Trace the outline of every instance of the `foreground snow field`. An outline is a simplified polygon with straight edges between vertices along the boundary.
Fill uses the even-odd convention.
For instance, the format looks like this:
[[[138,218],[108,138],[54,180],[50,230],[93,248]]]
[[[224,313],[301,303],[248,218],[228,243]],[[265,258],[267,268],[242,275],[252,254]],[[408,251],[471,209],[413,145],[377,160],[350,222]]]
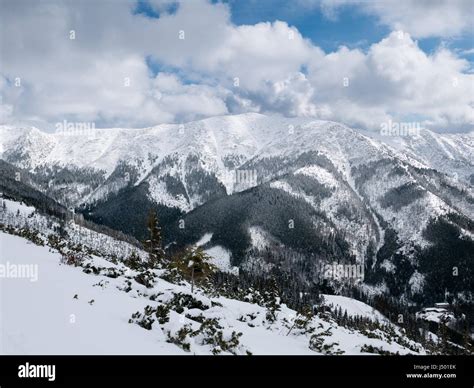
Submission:
[[[0,283],[0,354],[213,354],[213,348],[202,335],[192,336],[186,342],[190,344],[188,350],[169,342],[171,338],[176,338],[183,327],[198,329],[202,319],[215,319],[225,338],[231,337],[233,332],[242,334],[232,354],[319,354],[308,346],[311,334],[292,325],[297,313],[283,305],[274,322],[266,320],[266,308],[255,304],[219,297],[209,298],[199,288],[193,295],[194,300],[200,302],[201,307],[185,307],[179,313],[170,309],[167,322],[160,323],[154,320],[149,331],[129,321],[133,313],[143,312],[147,305],[152,309],[162,306],[177,296],[191,296],[189,284],[179,285],[170,283],[160,278],[160,270],[156,270],[157,279],[152,287],[147,288],[134,280],[135,272],[125,267],[121,262],[115,264],[100,257],[93,256],[85,261],[90,265],[100,269],[99,274],[87,274],[82,270],[85,265],[76,267],[62,264],[60,253],[49,247],[36,245],[24,238],[0,232],[0,264],[3,269],[10,268],[10,272],[4,273]],[[333,321],[315,316],[309,326],[314,328],[312,334],[321,333],[321,341],[335,351],[346,354],[361,354],[363,345],[369,345],[391,352],[405,354],[413,351],[387,338],[386,333],[378,333],[379,338],[369,338],[358,331],[339,326]],[[384,319],[379,313],[363,303],[342,297],[327,296],[327,304],[344,306],[350,314],[362,314],[373,319]],[[37,266],[37,281],[33,278],[12,278],[11,268],[26,264]],[[106,276],[114,267],[120,275],[114,278]],[[412,343],[410,347],[424,353],[419,345]],[[231,353],[223,350],[221,354]]]
[[[129,324],[128,319],[133,312],[145,307],[147,301],[140,298],[134,298],[111,287],[102,288],[96,284],[104,277],[89,276],[76,268],[59,264],[60,254],[56,252],[51,252],[48,247],[37,246],[21,237],[0,233],[1,264],[32,264],[38,266],[38,280],[8,278],[2,279],[0,289],[1,334],[0,349],[1,354],[145,354],[160,353],[173,354],[180,353],[179,348],[151,336],[138,326]],[[92,304],[87,302],[94,300]]]

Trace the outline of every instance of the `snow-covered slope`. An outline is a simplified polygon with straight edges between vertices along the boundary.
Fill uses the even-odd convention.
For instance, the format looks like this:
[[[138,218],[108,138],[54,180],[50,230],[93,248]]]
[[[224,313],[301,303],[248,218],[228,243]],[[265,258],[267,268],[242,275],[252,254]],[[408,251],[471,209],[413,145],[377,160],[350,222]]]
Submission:
[[[20,228],[9,223],[10,217],[3,217],[1,226],[11,233],[37,232],[33,241],[0,231],[0,264],[4,272],[0,287],[0,354],[227,354],[326,354],[333,353],[356,354],[367,352],[417,353],[424,354],[423,348],[418,344],[405,338],[401,329],[384,321],[370,336],[358,329],[340,326],[328,314],[318,314],[308,320],[282,304],[276,312],[274,321],[268,319],[268,308],[254,302],[231,299],[218,295],[211,296],[198,288],[192,295],[187,281],[175,284],[163,279],[164,270],[147,270],[151,280],[146,286],[136,280],[140,273],[125,266],[123,260],[125,256],[118,256],[113,259],[98,253],[110,250],[111,240],[104,246],[95,246],[96,254],[89,254],[74,265],[67,265],[58,250],[48,245],[47,235],[50,231],[37,214],[31,217],[33,208],[9,201],[4,212],[30,215],[28,223]],[[352,301],[352,305],[357,305],[361,314],[371,318],[383,317],[361,302]],[[68,232],[72,238],[83,227],[69,225]],[[15,277],[14,271],[28,268],[23,277]],[[351,305],[350,300],[345,297],[345,303]]]
[[[149,331],[128,322],[133,313],[144,310],[146,306],[159,306],[159,302],[150,301],[149,295],[165,293],[169,296],[179,293],[190,294],[188,287],[177,286],[160,279],[155,287],[148,289],[134,282],[134,290],[127,293],[121,290],[124,285],[124,278],[113,279],[102,275],[87,275],[77,268],[60,264],[60,254],[45,247],[39,247],[19,237],[0,233],[1,255],[1,265],[32,265],[38,267],[38,280],[10,278],[2,279],[0,304],[2,332],[0,354],[190,354],[167,341],[166,331],[176,332],[187,323],[200,327],[197,322],[175,312],[171,314],[169,322],[164,328],[157,324]],[[215,318],[228,330],[244,333],[240,339],[242,355],[248,350],[254,354],[316,354],[308,348],[308,337],[295,330],[294,335],[287,336],[290,321],[296,317],[296,312],[284,307],[279,314],[280,319],[275,324],[265,324],[265,308],[253,304],[219,297],[211,300],[222,305],[202,312],[205,316]],[[377,339],[369,339],[363,335],[316,318],[314,324],[321,325],[321,332],[331,328],[332,334],[326,340],[339,343],[337,348],[348,354],[360,354],[362,345],[369,344],[388,351],[406,353],[411,351],[397,344]],[[207,354],[211,352],[211,347],[193,343],[192,354]],[[91,261],[97,266],[117,267],[118,266],[95,257]],[[199,294],[195,297],[210,305],[211,299]]]
[[[4,278],[0,284],[0,321],[1,327],[0,354],[176,354],[181,353],[176,347],[163,341],[153,341],[148,334],[137,326],[128,324],[129,317],[138,309],[142,309],[148,304],[146,300],[132,297],[111,287],[101,287],[98,283],[109,284],[111,279],[104,276],[99,277],[87,275],[76,268],[60,264],[61,255],[45,247],[37,246],[20,237],[0,233],[0,266],[37,266],[37,281],[27,278]],[[114,265],[107,262],[107,266]],[[96,258],[97,265],[100,261]]]
[[[343,311],[347,312],[348,316],[362,316],[370,319],[374,321],[385,322],[389,322],[389,320],[379,312],[373,308],[364,303],[354,299],[342,296],[336,295],[327,295],[323,295],[325,303],[328,306],[332,309],[339,309],[339,308]]]
[[[410,136],[378,136],[374,134],[369,134],[380,142],[383,142],[393,149],[401,158],[405,158],[411,162],[415,161],[424,167],[433,168],[443,172],[457,180],[465,181],[473,184],[474,156],[474,131],[466,133],[454,134],[445,134],[435,133],[426,129],[422,129],[418,132]]]

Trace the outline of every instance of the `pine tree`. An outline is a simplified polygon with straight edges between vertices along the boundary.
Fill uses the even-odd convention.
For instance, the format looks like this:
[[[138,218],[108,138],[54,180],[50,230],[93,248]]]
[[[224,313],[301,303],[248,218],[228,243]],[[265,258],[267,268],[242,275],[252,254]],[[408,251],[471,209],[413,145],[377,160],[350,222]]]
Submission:
[[[211,257],[207,255],[201,247],[195,248],[187,248],[183,254],[176,261],[174,265],[185,278],[191,282],[191,292],[194,292],[194,283],[201,283],[206,280],[215,272],[215,268],[210,261]]]
[[[132,251],[128,258],[125,259],[124,264],[128,267],[133,270],[140,270],[140,269],[142,265],[140,258],[135,251]]]
[[[345,310],[342,318],[342,323],[344,326],[347,325],[349,319],[348,316],[347,310]]]
[[[466,320],[465,319],[464,326],[462,333],[462,344],[467,354],[471,354],[472,342],[469,324],[470,323]]]
[[[441,354],[445,355],[449,354],[450,349],[449,342],[448,326],[447,328],[448,319],[447,316],[442,316],[440,319],[438,326],[439,326],[438,331],[438,338],[439,336],[438,344]]]
[[[276,314],[280,309],[280,293],[278,285],[275,277],[272,277],[266,286],[266,290],[264,294],[265,304],[267,310],[266,319],[273,323],[276,319]]]
[[[161,262],[165,259],[165,252],[162,247],[162,243],[161,228],[160,229],[156,211],[151,210],[148,217],[147,224],[147,228],[149,232],[148,239],[144,241],[145,250],[149,253],[148,266],[150,268],[157,268]]]

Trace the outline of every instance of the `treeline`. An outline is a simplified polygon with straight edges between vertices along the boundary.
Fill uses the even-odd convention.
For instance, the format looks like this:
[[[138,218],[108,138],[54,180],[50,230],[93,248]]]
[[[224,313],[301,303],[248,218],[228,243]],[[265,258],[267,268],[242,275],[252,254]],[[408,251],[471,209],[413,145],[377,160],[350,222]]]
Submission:
[[[25,203],[36,208],[38,212],[60,218],[66,218],[68,211],[65,207],[46,195],[42,193],[33,187],[34,183],[29,173],[23,170],[17,168],[2,160],[0,160],[0,191],[2,194],[3,198]]]

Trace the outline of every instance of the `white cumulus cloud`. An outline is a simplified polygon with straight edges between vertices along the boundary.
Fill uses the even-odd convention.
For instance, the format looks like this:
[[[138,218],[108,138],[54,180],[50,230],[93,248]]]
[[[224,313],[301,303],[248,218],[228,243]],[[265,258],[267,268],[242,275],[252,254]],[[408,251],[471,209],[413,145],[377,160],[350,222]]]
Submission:
[[[132,12],[137,3],[130,1],[92,3],[86,0],[72,2],[20,0],[3,4],[1,36],[2,47],[0,89],[2,97],[2,121],[38,120],[50,123],[64,120],[95,121],[98,126],[146,126],[166,122],[181,122],[210,116],[251,111],[337,120],[356,127],[375,128],[388,119],[403,120],[414,117],[430,127],[442,131],[466,130],[472,126],[474,105],[474,79],[468,62],[446,48],[441,47],[429,55],[419,48],[417,41],[407,32],[395,31],[365,51],[344,47],[327,54],[285,21],[263,22],[252,25],[233,25],[229,7],[225,4],[199,0],[181,2],[169,13],[171,1],[155,0],[150,3],[159,13],[158,19]],[[403,18],[405,25],[387,21],[391,26],[406,27],[409,19]],[[420,33],[408,27],[404,29],[420,37]],[[399,12],[385,11],[395,17]],[[426,24],[432,24],[428,12]],[[439,34],[446,34],[441,25]],[[22,80],[20,85],[15,84],[16,79]]]

